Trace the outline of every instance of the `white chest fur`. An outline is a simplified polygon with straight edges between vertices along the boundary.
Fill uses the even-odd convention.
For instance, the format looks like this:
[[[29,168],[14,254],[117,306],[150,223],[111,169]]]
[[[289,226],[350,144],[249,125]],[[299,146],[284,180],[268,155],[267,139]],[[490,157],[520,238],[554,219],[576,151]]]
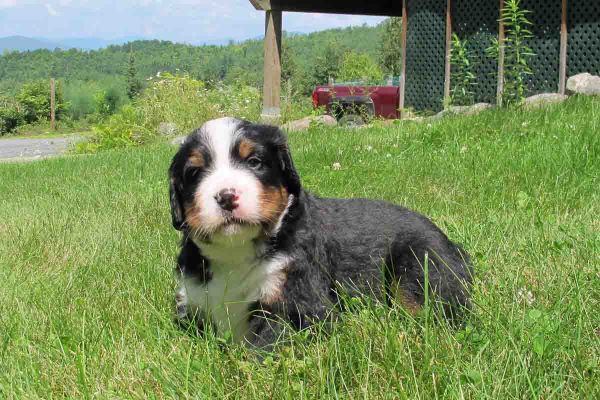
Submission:
[[[205,318],[213,323],[219,336],[223,336],[226,332],[230,332],[234,341],[241,341],[248,332],[249,305],[257,301],[271,301],[280,296],[284,279],[284,271],[289,262],[289,258],[283,255],[277,255],[267,259],[257,258],[255,249],[252,241],[233,241],[225,240],[210,245],[202,244],[201,248],[204,255],[209,258],[212,277],[208,283],[200,283],[194,278],[181,278],[178,290],[178,295],[190,314],[201,312]]]

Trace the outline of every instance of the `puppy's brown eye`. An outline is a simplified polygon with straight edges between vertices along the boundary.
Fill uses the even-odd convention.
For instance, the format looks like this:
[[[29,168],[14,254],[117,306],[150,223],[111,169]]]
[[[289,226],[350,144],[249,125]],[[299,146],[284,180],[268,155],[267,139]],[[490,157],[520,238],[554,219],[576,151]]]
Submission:
[[[262,160],[259,157],[253,156],[249,158],[246,161],[249,166],[254,169],[259,169],[261,168],[263,164]]]
[[[186,180],[189,180],[197,178],[200,174],[201,172],[201,168],[197,167],[188,167],[190,168],[186,168],[184,174]]]

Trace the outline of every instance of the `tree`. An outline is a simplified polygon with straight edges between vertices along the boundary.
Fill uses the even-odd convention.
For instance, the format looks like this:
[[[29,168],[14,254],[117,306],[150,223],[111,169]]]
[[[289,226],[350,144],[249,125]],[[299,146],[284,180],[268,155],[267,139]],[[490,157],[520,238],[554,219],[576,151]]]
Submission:
[[[367,83],[377,83],[383,79],[383,73],[375,61],[367,55],[351,51],[345,53],[342,62],[339,73],[339,79],[345,81],[361,81]]]
[[[322,55],[319,55],[316,59],[312,76],[313,84],[316,85],[322,85],[327,83],[331,79],[336,79],[339,73],[341,64],[343,51],[337,43],[333,42],[329,42],[323,51]]]
[[[48,120],[50,117],[50,86],[48,81],[42,80],[31,82],[24,85],[16,97],[17,102],[22,110],[24,120],[28,123],[33,123],[42,120]],[[55,114],[58,121],[68,106],[64,101],[63,96],[62,85],[57,81],[55,93]]]
[[[285,40],[282,46],[281,65],[282,70],[281,75],[282,81],[289,81],[293,79],[297,75],[298,71],[298,67],[295,61],[295,58],[291,49]]]
[[[132,100],[140,94],[142,89],[142,85],[140,81],[137,77],[137,72],[135,64],[135,59],[133,51],[131,45],[130,47],[128,64],[127,77],[127,96]]]
[[[380,45],[380,65],[385,74],[394,76],[398,76],[400,72],[402,58],[401,57],[401,45],[402,19],[399,17],[392,17],[387,19],[382,23],[383,27],[383,32]]]

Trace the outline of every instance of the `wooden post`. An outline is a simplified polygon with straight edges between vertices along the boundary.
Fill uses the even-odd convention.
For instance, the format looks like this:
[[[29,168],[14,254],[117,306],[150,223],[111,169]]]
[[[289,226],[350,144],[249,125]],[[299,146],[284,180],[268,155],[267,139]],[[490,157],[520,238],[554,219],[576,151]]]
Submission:
[[[503,16],[504,0],[499,0],[499,31],[498,40],[499,44],[498,65],[497,88],[497,105],[502,106],[503,102],[504,80],[504,70],[505,48],[505,33],[504,29]]]
[[[560,35],[560,51],[559,74],[559,94],[565,94],[566,90],[567,70],[567,58],[568,38],[567,15],[567,0],[562,0],[561,32]]]
[[[281,46],[282,24],[282,12],[277,10],[269,10],[265,12],[265,28],[264,51],[264,74],[262,119],[267,121],[279,118],[280,114],[281,69]]]
[[[54,130],[56,129],[55,116],[55,80],[52,78],[50,81],[50,115],[51,129]]]
[[[451,86],[451,64],[452,28],[451,5],[451,0],[447,0],[446,19],[446,34],[445,43],[446,47],[445,68],[444,95],[444,105],[447,106],[450,104]]]
[[[407,0],[402,0],[402,21],[401,44],[401,63],[400,67],[399,94],[399,117],[402,118],[404,106],[405,98],[406,70],[406,62],[407,34],[408,17],[407,12]]]

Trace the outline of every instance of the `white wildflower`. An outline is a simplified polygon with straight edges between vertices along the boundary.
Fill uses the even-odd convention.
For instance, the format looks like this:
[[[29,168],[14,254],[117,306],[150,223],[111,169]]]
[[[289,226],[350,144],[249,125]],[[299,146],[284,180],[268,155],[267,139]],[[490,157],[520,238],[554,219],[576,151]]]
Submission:
[[[531,306],[534,302],[535,298],[532,292],[529,290],[525,288],[520,288],[517,293],[518,300],[524,302],[527,306]]]
[[[341,164],[338,162],[334,162],[332,166],[333,170],[341,170]]]

